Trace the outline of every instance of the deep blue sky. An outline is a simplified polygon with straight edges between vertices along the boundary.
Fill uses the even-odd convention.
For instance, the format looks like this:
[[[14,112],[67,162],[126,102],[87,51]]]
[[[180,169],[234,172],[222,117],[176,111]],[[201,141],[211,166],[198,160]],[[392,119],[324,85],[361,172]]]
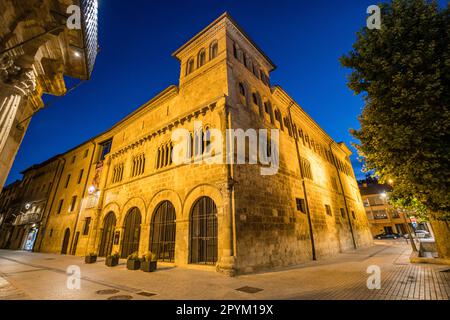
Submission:
[[[107,129],[171,84],[178,84],[179,64],[170,54],[225,11],[229,12],[250,36],[275,63],[278,67],[271,75],[271,82],[282,86],[327,133],[337,141],[344,141],[349,144],[352,139],[348,128],[358,128],[357,116],[363,105],[362,99],[353,95],[346,85],[346,75],[350,72],[339,65],[338,58],[350,50],[355,38],[355,32],[365,25],[367,7],[377,2],[372,0],[338,1],[276,1],[210,0],[196,1],[100,0],[99,15],[99,42],[101,50],[98,56],[91,81],[85,83],[34,117],[22,144],[8,179],[8,183],[20,178],[20,171],[32,165],[43,161],[56,154],[67,150]],[[360,165],[353,157],[354,168],[358,176]],[[44,101],[52,101],[53,97],[47,97]]]

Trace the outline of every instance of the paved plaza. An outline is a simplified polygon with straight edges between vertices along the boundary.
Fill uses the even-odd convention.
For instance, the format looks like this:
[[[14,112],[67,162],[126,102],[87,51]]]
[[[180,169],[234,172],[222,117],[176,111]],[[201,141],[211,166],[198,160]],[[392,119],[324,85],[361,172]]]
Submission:
[[[104,259],[100,258],[96,264],[86,265],[82,257],[0,250],[0,299],[111,299],[131,299],[135,300],[156,299],[294,299],[385,300],[450,300],[450,266],[409,263],[410,248],[403,240],[377,241],[373,247],[341,254],[337,257],[273,271],[231,278],[215,272],[188,268],[179,268],[169,265],[160,265],[157,272],[151,273],[127,270],[125,259],[117,267],[109,268],[104,265]],[[81,271],[81,289],[67,289],[67,268],[72,265],[79,266]],[[368,266],[378,266],[381,271],[381,289],[367,289],[367,279],[371,276],[367,272]]]

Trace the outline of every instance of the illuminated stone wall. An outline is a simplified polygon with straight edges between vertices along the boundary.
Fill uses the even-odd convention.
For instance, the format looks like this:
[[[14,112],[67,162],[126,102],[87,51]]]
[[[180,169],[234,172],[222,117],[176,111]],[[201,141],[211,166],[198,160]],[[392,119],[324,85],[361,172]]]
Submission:
[[[218,255],[216,265],[201,267],[216,269],[228,274],[252,272],[261,269],[301,263],[312,260],[311,239],[307,214],[297,210],[296,198],[307,200],[317,258],[321,259],[354,248],[351,227],[357,247],[369,246],[372,242],[366,217],[349,159],[350,151],[343,145],[335,142],[279,87],[270,87],[268,77],[273,66],[269,60],[228,16],[224,15],[175,52],[174,56],[181,62],[179,87],[171,86],[107,131],[63,155],[65,164],[55,195],[54,203],[49,210],[40,251],[60,253],[66,228],[70,230],[69,252],[81,255],[98,251],[106,216],[112,211],[116,217],[115,233],[119,236],[111,251],[121,252],[124,239],[124,223],[127,213],[136,207],[141,215],[139,254],[144,254],[148,250],[152,233],[151,224],[156,208],[164,201],[171,201],[176,213],[175,266],[190,265],[190,219],[192,206],[201,197],[206,196],[212,199],[217,207],[218,233]],[[203,127],[216,128],[225,134],[226,128],[280,129],[280,169],[275,175],[261,176],[261,165],[193,164],[169,164],[161,167],[157,165],[159,150],[168,144],[175,129],[184,128],[192,133],[194,121],[202,121]],[[299,156],[310,163],[312,177],[304,178],[300,173]],[[112,139],[111,149],[102,162],[100,158],[104,142]],[[138,174],[133,174],[133,163],[141,163],[146,162]],[[69,212],[68,207],[74,194],[77,198],[76,208]],[[289,105],[295,128],[284,122],[284,118],[289,119]],[[204,49],[206,53],[205,64],[199,64],[199,54]],[[91,218],[89,232],[83,235],[86,218]],[[217,55],[210,57],[210,47],[217,43]],[[239,83],[245,84],[246,96],[240,94]],[[283,118],[282,126],[276,119],[275,111]],[[58,202],[64,199],[64,205],[58,214]],[[253,92],[258,92],[257,104],[253,103]],[[77,180],[82,169],[85,173],[79,184]],[[330,214],[326,214],[325,205],[330,205]],[[186,70],[193,58],[192,70]],[[66,188],[67,177],[70,173],[71,178]],[[245,61],[242,55],[244,51],[247,55]],[[235,51],[234,42],[240,47]],[[80,232],[78,240],[73,236]],[[262,81],[260,70],[265,74]]]

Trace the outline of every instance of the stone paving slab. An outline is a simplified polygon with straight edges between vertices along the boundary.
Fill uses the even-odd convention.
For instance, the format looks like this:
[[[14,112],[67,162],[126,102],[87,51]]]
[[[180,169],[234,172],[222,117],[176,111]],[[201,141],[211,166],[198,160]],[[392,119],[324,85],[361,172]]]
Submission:
[[[84,264],[82,257],[0,250],[0,273],[10,284],[10,296],[19,299],[26,296],[32,299],[130,299],[141,300],[176,299],[213,300],[232,299],[242,300],[265,299],[300,299],[319,300],[323,299],[346,300],[450,300],[450,272],[441,272],[447,270],[450,266],[440,266],[425,264],[412,264],[408,261],[411,250],[404,242],[394,241],[377,241],[375,246],[341,254],[336,257],[319,261],[313,261],[297,266],[231,278],[215,272],[184,268],[177,268],[172,265],[160,264],[157,272],[149,273],[127,270],[124,260],[117,267],[109,268],[104,265],[104,258],[91,265]],[[67,267],[72,265],[79,266],[81,271],[81,290],[71,290],[67,288]],[[374,265],[381,268],[381,290],[368,290],[366,283],[368,277],[367,268]]]

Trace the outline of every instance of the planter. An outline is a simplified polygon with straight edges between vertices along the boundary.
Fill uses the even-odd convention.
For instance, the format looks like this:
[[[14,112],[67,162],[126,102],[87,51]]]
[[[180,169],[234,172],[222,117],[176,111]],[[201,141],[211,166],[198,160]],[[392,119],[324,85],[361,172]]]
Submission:
[[[156,270],[157,268],[157,261],[150,261],[152,262],[147,261],[143,261],[142,260],[140,269],[145,272],[152,272]]]
[[[96,262],[97,260],[97,256],[85,256],[85,263],[87,264],[91,264]]]
[[[130,270],[139,270],[141,266],[141,261],[137,260],[127,260],[127,269]]]
[[[117,266],[119,262],[119,258],[117,257],[107,257],[105,263],[107,266],[112,267]]]

